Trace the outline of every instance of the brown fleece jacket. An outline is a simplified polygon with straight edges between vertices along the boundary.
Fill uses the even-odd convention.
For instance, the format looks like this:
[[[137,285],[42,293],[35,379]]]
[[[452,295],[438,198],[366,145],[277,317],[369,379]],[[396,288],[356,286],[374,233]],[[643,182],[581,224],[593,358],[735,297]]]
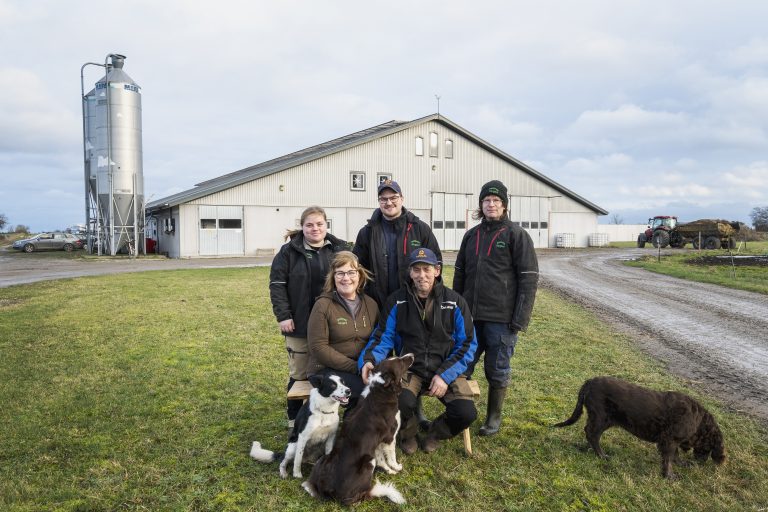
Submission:
[[[357,315],[354,319],[343,302],[336,292],[322,294],[316,301],[310,315],[308,325],[308,338],[310,357],[307,374],[315,374],[327,368],[358,374],[357,358],[365,346],[378,320],[378,306],[371,297],[361,293],[362,303]]]

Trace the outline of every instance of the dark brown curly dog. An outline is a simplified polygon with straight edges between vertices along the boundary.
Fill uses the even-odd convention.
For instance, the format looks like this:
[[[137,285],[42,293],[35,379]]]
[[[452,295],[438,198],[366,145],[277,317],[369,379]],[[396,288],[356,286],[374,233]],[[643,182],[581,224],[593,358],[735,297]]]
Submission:
[[[577,404],[570,418],[553,426],[562,427],[574,424],[582,416],[582,408],[586,406],[588,417],[584,430],[589,443],[599,457],[607,457],[600,446],[599,441],[604,431],[614,426],[618,426],[645,441],[656,443],[662,458],[661,471],[664,478],[675,479],[671,466],[673,462],[682,465],[688,465],[678,458],[678,448],[686,452],[692,448],[695,458],[700,462],[705,462],[710,455],[715,463],[722,464],[725,460],[723,437],[714,417],[696,400],[680,392],[651,390],[613,377],[596,377],[586,381],[579,391]]]

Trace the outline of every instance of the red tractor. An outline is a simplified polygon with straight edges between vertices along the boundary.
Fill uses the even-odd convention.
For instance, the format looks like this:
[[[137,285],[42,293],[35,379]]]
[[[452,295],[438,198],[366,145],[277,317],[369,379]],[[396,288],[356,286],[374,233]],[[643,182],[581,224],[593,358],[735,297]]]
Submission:
[[[702,219],[686,223],[678,223],[676,216],[657,216],[648,220],[648,228],[638,236],[637,246],[642,249],[648,241],[655,247],[664,248],[668,246],[675,248],[683,248],[690,242],[695,249],[705,249],[709,250],[735,248],[735,238],[740,229],[741,224],[737,221],[732,222],[720,219]]]
[[[648,219],[648,228],[638,236],[637,247],[643,248],[647,242],[651,242],[654,247],[667,247],[668,245],[675,248],[679,248],[685,246],[685,239],[677,232],[678,220],[676,216],[656,216]]]

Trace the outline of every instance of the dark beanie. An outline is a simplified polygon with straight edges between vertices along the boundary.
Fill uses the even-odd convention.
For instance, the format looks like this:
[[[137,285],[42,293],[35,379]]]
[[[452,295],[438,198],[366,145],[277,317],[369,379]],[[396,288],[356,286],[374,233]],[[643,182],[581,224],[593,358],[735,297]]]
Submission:
[[[505,208],[508,206],[508,196],[507,189],[501,181],[493,180],[482,186],[479,197],[479,202],[482,208],[482,202],[485,197],[489,195],[494,195],[500,198]]]

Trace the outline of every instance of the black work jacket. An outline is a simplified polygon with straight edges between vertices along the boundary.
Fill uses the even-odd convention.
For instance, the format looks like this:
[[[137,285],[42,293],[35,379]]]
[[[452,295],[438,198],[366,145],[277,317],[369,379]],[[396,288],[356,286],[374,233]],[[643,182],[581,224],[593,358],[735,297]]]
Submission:
[[[411,252],[420,247],[426,247],[433,251],[441,263],[442,259],[441,252],[435,236],[428,225],[403,207],[401,216],[394,220],[397,232],[396,254],[386,254],[386,246],[382,227],[383,217],[381,211],[377,209],[364,227],[359,232],[353,250],[362,265],[373,274],[373,280],[366,285],[365,293],[374,298],[381,309],[390,293],[397,291],[388,289],[388,271],[387,258],[394,257],[398,258],[398,266],[400,289],[409,281],[408,268],[408,260]]]
[[[444,286],[438,278],[430,295],[431,314],[424,315],[424,310],[411,288],[410,282],[389,297],[384,308],[385,313],[380,317],[378,326],[373,332],[365,349],[361,352],[358,362],[359,370],[367,362],[378,364],[393,351],[396,355],[415,354],[414,362],[409,370],[428,382],[437,373],[448,385],[464,372],[473,359],[477,346],[472,318],[465,300],[456,292]]]
[[[283,245],[273,260],[270,275],[270,296],[273,308],[273,312],[278,322],[293,318],[295,330],[289,336],[306,337],[309,316],[315,301],[316,297],[311,297],[311,271],[307,251],[304,247],[304,234],[300,232],[292,237],[290,241]],[[329,262],[333,253],[349,249],[347,242],[327,233],[326,240],[330,242],[318,250],[317,254],[321,259],[321,267],[326,274],[330,266]]]
[[[453,288],[466,299],[475,320],[506,323],[515,331],[525,330],[530,322],[538,281],[538,265],[533,243],[528,233],[505,217],[498,221],[483,221],[465,233],[456,259]]]

